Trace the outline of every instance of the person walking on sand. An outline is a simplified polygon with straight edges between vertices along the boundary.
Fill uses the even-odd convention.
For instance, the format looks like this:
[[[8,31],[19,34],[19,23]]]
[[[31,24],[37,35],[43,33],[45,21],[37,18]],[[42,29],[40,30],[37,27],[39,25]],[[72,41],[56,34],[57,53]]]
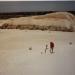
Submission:
[[[46,43],[45,54],[47,50],[48,49],[48,45]]]
[[[53,53],[54,45],[54,43],[52,42],[50,42],[50,53]]]

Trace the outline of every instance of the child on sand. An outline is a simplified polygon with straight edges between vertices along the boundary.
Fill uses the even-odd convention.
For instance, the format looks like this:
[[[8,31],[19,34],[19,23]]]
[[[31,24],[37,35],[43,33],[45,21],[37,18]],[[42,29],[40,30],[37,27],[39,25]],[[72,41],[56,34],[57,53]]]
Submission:
[[[45,54],[47,50],[48,49],[48,45],[46,43]]]

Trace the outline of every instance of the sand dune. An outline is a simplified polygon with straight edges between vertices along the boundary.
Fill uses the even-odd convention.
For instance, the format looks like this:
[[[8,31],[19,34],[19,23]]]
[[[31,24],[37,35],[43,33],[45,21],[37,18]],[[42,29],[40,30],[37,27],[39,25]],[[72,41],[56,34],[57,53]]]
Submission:
[[[45,15],[37,16],[25,17],[13,18],[5,20],[0,20],[0,28],[5,29],[5,28],[8,29],[18,29],[16,28],[21,29],[30,29],[35,30],[33,29],[38,30],[48,30],[63,31],[75,31],[75,15],[72,14],[67,12],[56,12],[54,13],[47,14]],[[17,27],[19,24],[20,27],[19,28]]]

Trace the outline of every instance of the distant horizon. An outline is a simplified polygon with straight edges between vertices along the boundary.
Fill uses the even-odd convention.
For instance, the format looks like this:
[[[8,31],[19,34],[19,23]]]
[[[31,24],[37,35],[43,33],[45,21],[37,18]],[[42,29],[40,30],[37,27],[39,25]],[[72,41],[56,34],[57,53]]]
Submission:
[[[9,13],[16,12],[32,12],[45,11],[75,11],[75,1],[0,1],[0,13],[7,13],[11,12]]]

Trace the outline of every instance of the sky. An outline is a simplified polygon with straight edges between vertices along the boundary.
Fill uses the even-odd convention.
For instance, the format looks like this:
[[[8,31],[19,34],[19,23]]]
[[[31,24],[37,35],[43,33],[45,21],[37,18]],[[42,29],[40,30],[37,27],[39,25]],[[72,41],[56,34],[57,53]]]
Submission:
[[[75,0],[0,0],[1,1],[75,1]]]
[[[0,1],[0,13],[9,12],[27,12],[40,11],[75,11],[75,1]]]

